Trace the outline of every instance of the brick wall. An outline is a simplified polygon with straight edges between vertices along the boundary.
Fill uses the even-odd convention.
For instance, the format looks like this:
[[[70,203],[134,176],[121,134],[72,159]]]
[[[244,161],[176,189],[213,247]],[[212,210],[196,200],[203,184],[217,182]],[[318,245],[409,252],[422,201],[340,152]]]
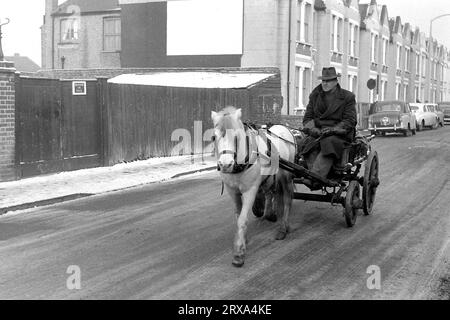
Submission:
[[[16,179],[15,160],[15,84],[14,86],[15,78],[15,70],[12,63],[6,62],[0,62],[0,181],[8,181]]]

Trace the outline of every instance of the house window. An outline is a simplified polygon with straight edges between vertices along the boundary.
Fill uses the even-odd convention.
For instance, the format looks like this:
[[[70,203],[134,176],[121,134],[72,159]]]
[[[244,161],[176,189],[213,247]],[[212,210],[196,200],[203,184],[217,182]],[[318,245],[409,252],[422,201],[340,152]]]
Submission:
[[[306,68],[304,69],[303,70],[302,89],[302,100],[303,106],[306,106],[308,103],[310,89],[311,79],[311,70],[310,68]]]
[[[371,62],[375,63],[376,61],[376,54],[377,50],[376,46],[377,40],[377,36],[375,34],[371,34]]]
[[[302,32],[301,24],[302,16],[302,1],[298,1],[297,4],[297,23],[296,27],[297,35],[296,41],[301,42],[302,38],[301,32]]]
[[[121,51],[121,22],[120,18],[115,17],[113,18],[104,18],[103,23],[104,24],[103,49],[105,51]]]
[[[409,71],[410,67],[410,51],[409,49],[405,49],[405,70],[408,71]]]
[[[387,61],[388,47],[388,40],[384,39],[383,40],[383,65],[387,65]]]
[[[311,8],[311,4],[307,3],[305,5],[304,25],[304,40],[306,43],[310,43],[310,26]]]
[[[77,19],[72,18],[70,19],[65,19],[61,20],[61,40],[62,42],[67,41],[71,41],[78,40],[79,38],[79,20]]]
[[[401,99],[402,95],[401,85],[400,83],[396,83],[396,100]]]
[[[420,74],[420,55],[416,54],[415,57],[416,55],[416,74]]]
[[[299,103],[301,98],[300,93],[300,88],[299,90],[300,84],[300,79],[301,71],[300,67],[296,67],[295,70],[295,100],[294,102],[296,107],[300,107],[300,103]]]
[[[426,72],[425,73],[426,61],[426,56],[424,55],[422,55],[422,62],[421,67],[422,73],[421,71],[422,76],[425,76]]]
[[[396,68],[399,69],[400,69],[401,55],[401,49],[400,45],[397,45],[397,55]]]
[[[358,26],[354,26],[353,33],[353,51],[352,51],[354,56],[357,56],[357,44],[358,30]]]
[[[354,33],[354,27],[352,23],[349,23],[349,41],[348,52],[350,56],[354,56],[355,55],[354,48],[353,44],[355,39],[354,38],[355,34]]]
[[[387,86],[387,81],[381,80],[381,91],[380,100],[382,101],[386,100]]]
[[[331,50],[335,51],[336,43],[335,41],[336,35],[335,36],[336,30],[336,23],[337,17],[333,15],[332,16],[331,36]]]
[[[298,1],[297,6],[297,41],[305,43],[310,43],[310,24],[312,11],[311,8],[311,4],[307,3],[304,1]]]
[[[342,41],[343,27],[343,23],[342,19],[338,19],[337,30],[337,48],[338,52],[341,52],[342,50]]]
[[[337,52],[341,52],[342,50],[342,42],[343,24],[343,20],[334,15],[332,17],[332,26],[331,41],[331,45],[332,51]]]

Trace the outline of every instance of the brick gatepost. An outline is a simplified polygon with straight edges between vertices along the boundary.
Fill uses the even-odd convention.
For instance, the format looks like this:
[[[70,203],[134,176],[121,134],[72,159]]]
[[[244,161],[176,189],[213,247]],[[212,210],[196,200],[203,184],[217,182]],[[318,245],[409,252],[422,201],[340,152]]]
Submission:
[[[0,61],[0,182],[13,180],[17,180],[17,176],[15,166],[15,74],[16,70],[12,62]]]

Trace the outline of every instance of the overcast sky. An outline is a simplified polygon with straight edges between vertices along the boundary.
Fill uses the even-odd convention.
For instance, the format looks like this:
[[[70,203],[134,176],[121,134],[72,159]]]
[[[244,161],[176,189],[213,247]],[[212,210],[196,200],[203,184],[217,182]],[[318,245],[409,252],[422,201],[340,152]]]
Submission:
[[[10,24],[3,27],[3,50],[6,55],[12,55],[15,53],[28,56],[37,63],[41,65],[41,41],[40,26],[42,25],[44,12],[44,0],[0,0],[0,20],[3,24],[5,16],[11,20]],[[450,13],[450,0],[378,0],[378,4],[386,4],[388,8],[389,17],[401,16],[403,23],[408,22],[418,27],[428,35],[430,20],[439,15],[446,13]],[[435,21],[433,24],[433,35],[441,43],[450,49],[450,16]],[[366,3],[371,1],[362,0],[361,3]]]

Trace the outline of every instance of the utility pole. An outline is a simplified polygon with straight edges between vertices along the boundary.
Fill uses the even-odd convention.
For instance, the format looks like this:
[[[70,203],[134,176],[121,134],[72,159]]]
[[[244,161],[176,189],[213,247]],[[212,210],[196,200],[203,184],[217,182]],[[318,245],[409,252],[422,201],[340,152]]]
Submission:
[[[448,14],[443,14],[436,17],[430,20],[430,26],[429,43],[428,47],[429,61],[429,75],[430,73],[429,81],[429,85],[428,96],[429,94],[428,101],[430,102],[434,101],[433,100],[431,96],[432,88],[432,76],[433,78],[432,69],[433,64],[432,59],[432,54],[431,56],[433,45],[432,36],[432,32],[433,22],[436,20],[446,16],[450,16],[450,13],[446,13]]]
[[[2,23],[1,22],[1,18],[0,21],[0,61],[4,61],[4,56],[2,48],[2,30],[1,32],[2,26],[9,24],[10,20],[7,18],[5,18],[6,22]]]

